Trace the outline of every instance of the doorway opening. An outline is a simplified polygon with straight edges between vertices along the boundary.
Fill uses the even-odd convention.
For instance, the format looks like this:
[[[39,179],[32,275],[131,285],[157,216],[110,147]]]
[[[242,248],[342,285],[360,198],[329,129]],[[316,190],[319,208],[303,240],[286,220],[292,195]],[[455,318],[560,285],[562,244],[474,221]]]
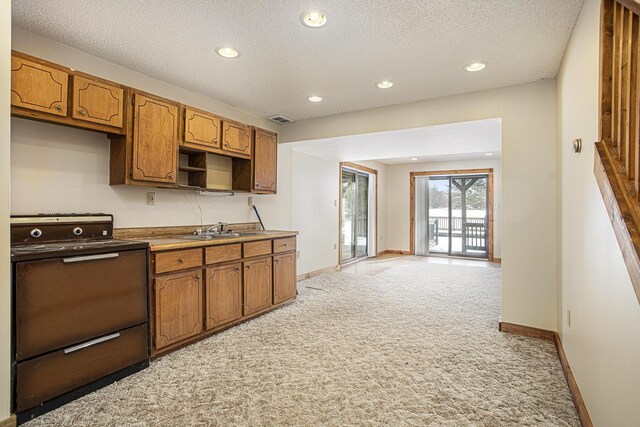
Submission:
[[[376,254],[377,226],[376,222],[377,210],[377,171],[372,169],[351,163],[340,163],[340,245],[339,258],[340,264],[344,264],[359,260]]]
[[[493,260],[493,169],[478,169],[474,170],[426,172],[411,172],[411,245],[413,254],[426,256],[432,254],[449,256],[482,258]]]

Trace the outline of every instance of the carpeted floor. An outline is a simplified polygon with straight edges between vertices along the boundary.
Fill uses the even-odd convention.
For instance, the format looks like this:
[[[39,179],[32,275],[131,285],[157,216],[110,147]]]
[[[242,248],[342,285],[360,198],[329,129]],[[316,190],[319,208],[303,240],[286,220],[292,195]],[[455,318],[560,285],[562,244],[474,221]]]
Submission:
[[[291,305],[159,359],[146,370],[82,398],[26,424],[30,427],[49,425],[70,426],[372,426],[580,426],[553,344],[501,333],[497,329],[500,301],[500,269],[455,266],[408,262],[371,277],[336,272],[299,282],[299,299]]]

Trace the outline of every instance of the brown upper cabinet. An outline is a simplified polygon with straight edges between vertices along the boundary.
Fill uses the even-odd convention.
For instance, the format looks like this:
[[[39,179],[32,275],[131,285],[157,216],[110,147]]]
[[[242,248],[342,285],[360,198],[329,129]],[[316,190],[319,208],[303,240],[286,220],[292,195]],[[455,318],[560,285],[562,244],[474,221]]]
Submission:
[[[277,184],[277,134],[261,129],[256,128],[254,140],[253,185],[253,191],[261,193],[275,193]]]
[[[202,149],[216,149],[216,151],[220,149],[220,143],[222,132],[221,119],[213,115],[187,107],[185,108],[184,137],[184,142],[197,145]]]
[[[231,121],[223,121],[222,128],[222,149],[231,153],[234,153],[240,157],[251,158],[252,133],[249,125]]]
[[[13,106],[46,113],[58,116],[67,116],[67,108],[68,80],[69,76],[67,72],[41,63],[13,55],[11,65],[11,102]]]
[[[75,119],[121,128],[123,124],[124,110],[124,91],[121,87],[103,82],[96,79],[77,75],[73,76],[72,93],[72,117]]]
[[[275,194],[277,190],[277,134],[194,108],[22,53],[13,50],[11,68],[11,112],[13,116],[106,133],[110,140],[110,185],[135,185]],[[183,164],[178,165],[181,155]]]
[[[134,98],[133,143],[133,160],[131,176],[134,180],[168,183],[175,183],[177,176],[177,161],[178,145],[177,141],[178,119],[178,106],[162,99],[139,93],[135,93]]]

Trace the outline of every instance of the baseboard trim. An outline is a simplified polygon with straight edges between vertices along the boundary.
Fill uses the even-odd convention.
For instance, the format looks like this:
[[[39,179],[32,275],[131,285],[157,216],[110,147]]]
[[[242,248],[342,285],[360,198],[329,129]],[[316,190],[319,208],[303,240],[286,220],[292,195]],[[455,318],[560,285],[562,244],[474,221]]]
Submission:
[[[499,330],[503,332],[550,341],[554,343],[568,387],[582,427],[593,427],[589,414],[574,376],[573,374],[558,332],[504,322],[499,322]]]
[[[379,255],[384,253],[385,254],[391,254],[408,255],[412,255],[414,254],[410,251],[396,250],[385,250],[387,251],[383,251],[383,253],[379,253]]]
[[[17,420],[15,414],[12,414],[11,416],[3,420],[0,420],[0,427],[16,427],[17,423]]]
[[[494,257],[492,261],[493,262],[500,264],[501,264],[501,258],[498,258]]]
[[[554,332],[554,342],[566,380],[570,390],[571,395],[579,417],[582,427],[593,427],[589,414],[574,376],[571,369],[570,365],[562,344],[559,334]]]
[[[333,266],[317,270],[303,274],[297,276],[297,281],[300,281],[323,274],[331,272],[339,271],[342,267],[340,265],[337,265]]]
[[[536,338],[554,342],[555,340],[555,332],[547,330],[526,326],[505,322],[499,322],[499,329],[501,332],[505,332],[528,337],[532,338]]]

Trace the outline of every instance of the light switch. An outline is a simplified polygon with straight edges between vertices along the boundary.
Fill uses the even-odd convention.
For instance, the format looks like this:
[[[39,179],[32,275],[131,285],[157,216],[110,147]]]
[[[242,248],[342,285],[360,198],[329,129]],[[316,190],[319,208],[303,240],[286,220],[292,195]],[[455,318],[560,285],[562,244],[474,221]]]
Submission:
[[[155,205],[156,203],[156,193],[154,192],[148,192],[147,195],[147,204],[150,205]]]

